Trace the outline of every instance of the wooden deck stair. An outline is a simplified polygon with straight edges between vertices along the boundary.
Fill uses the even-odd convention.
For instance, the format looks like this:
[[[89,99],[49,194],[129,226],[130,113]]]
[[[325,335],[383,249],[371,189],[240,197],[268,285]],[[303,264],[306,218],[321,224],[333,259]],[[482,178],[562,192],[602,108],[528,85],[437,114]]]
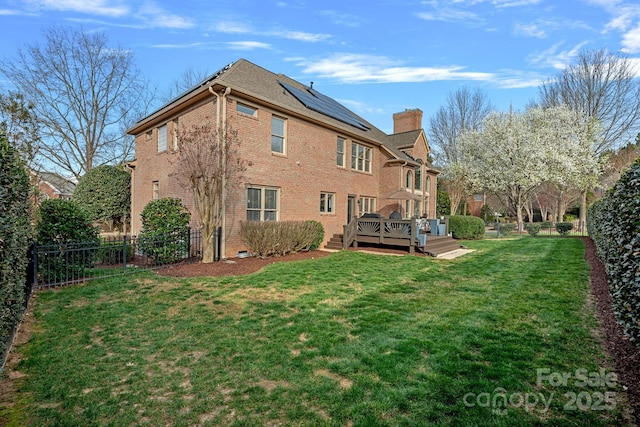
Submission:
[[[429,235],[427,238],[427,242],[424,248],[416,245],[416,252],[420,253],[424,253],[434,257],[444,253],[459,249],[463,247],[457,240],[447,236],[433,236]],[[343,234],[334,234],[324,247],[325,249],[332,250],[343,250]]]

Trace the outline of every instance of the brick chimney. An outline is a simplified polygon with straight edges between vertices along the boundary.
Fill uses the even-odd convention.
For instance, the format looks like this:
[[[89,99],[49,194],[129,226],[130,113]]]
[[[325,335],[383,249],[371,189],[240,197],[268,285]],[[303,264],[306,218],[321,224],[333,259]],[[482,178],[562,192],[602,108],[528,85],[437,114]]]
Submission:
[[[419,109],[406,109],[405,111],[398,113],[393,114],[394,126],[394,133],[401,133],[416,130],[422,129],[422,120],[423,112]]]

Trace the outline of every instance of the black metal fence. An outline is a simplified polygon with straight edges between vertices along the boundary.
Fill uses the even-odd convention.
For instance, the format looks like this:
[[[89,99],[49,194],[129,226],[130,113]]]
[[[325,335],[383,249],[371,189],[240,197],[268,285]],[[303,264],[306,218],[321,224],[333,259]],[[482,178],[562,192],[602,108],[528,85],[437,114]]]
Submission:
[[[42,289],[85,281],[91,279],[122,275],[138,271],[157,269],[172,265],[201,262],[203,245],[201,230],[187,230],[183,232],[149,238],[144,236],[129,236],[102,238],[96,242],[66,242],[42,245],[34,243],[31,255],[30,276],[34,289]]]
[[[589,235],[585,224],[575,219],[574,221],[559,223],[544,222],[532,223],[523,223],[524,230],[518,231],[517,224],[511,223],[495,223],[489,224],[485,233],[485,237],[503,237],[529,235],[533,235],[537,237],[562,237],[566,236],[577,237],[586,237]],[[530,227],[533,231],[528,231]]]

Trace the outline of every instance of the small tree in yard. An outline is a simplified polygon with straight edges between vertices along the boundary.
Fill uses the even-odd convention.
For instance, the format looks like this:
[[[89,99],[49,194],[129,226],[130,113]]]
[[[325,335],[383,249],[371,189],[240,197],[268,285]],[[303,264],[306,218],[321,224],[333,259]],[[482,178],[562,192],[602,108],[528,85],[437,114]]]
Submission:
[[[188,209],[183,205],[181,200],[176,198],[161,198],[150,202],[144,207],[141,214],[142,226],[138,244],[140,251],[154,259],[157,264],[165,264],[175,262],[189,255],[188,225],[190,221],[190,215]]]
[[[85,208],[93,221],[105,221],[112,227],[117,224],[123,231],[130,213],[131,197],[131,177],[121,166],[103,165],[90,170],[80,179],[72,198]]]
[[[179,149],[177,159],[175,163],[176,169],[175,176],[178,181],[190,187],[193,191],[197,218],[202,227],[203,249],[203,263],[214,262],[214,230],[221,225],[226,195],[232,183],[239,181],[239,176],[245,169],[243,161],[239,158],[237,148],[239,144],[236,131],[229,129],[220,132],[207,123],[203,125],[195,125],[190,128],[182,128],[179,134]]]
[[[96,247],[99,241],[98,230],[92,224],[88,214],[77,202],[71,200],[55,199],[43,200],[39,207],[36,216],[36,231],[38,244],[46,246],[43,254],[38,256],[40,268],[48,275],[46,280],[51,281],[66,280],[77,276],[86,268],[90,268],[93,264],[95,254],[90,251],[86,253],[78,249]]]

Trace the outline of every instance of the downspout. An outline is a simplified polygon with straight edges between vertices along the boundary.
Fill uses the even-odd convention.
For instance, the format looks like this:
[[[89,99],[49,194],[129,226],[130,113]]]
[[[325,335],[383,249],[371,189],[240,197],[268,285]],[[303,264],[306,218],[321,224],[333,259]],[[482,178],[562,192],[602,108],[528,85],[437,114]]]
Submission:
[[[216,96],[216,137],[218,146],[221,146],[221,166],[222,172],[221,195],[220,205],[221,219],[221,233],[220,237],[221,249],[221,258],[226,260],[226,172],[227,174],[226,166],[226,131],[227,111],[225,98],[232,91],[229,86],[219,93],[215,92],[211,86],[207,87],[211,93]],[[222,111],[222,120],[221,117],[221,109]]]

